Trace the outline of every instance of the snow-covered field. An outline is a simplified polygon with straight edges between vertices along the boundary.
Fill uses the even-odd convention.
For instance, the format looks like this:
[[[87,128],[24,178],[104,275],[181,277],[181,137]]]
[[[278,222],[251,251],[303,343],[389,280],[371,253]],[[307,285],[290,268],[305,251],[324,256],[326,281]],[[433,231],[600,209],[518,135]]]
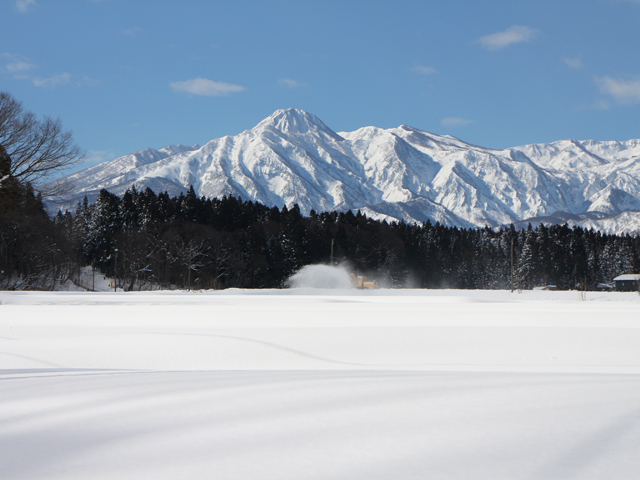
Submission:
[[[637,479],[640,471],[640,296],[636,293],[383,290],[372,292],[297,288],[288,290],[200,292],[97,293],[79,292],[0,292],[0,477],[4,479],[369,479]]]

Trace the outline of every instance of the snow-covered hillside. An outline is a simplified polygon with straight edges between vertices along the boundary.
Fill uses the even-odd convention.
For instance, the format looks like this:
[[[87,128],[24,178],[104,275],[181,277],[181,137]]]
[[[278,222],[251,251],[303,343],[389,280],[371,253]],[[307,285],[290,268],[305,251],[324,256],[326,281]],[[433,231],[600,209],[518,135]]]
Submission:
[[[640,209],[640,140],[605,142],[568,140],[496,150],[472,145],[450,136],[435,135],[406,126],[388,129],[367,127],[351,132],[334,132],[314,115],[298,109],[277,110],[254,128],[236,135],[215,139],[201,147],[169,146],[159,150],[147,149],[99,165],[64,178],[74,184],[72,194],[56,203],[63,208],[71,208],[86,195],[92,201],[103,187],[119,195],[132,186],[177,194],[193,186],[198,196],[217,197],[230,194],[272,206],[299,204],[302,212],[359,209],[374,218],[400,219],[410,222],[434,222],[465,227],[547,221],[568,218],[576,224],[612,231],[637,231],[635,219],[631,229],[627,219]]]

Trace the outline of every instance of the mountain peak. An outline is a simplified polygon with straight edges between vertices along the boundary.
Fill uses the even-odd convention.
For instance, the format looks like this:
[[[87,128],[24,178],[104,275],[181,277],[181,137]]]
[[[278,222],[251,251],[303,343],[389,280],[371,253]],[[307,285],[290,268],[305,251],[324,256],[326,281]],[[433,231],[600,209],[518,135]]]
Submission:
[[[342,139],[337,134],[328,127],[316,116],[301,109],[293,108],[275,110],[273,114],[268,117],[261,122],[257,127],[270,127],[283,133],[302,134],[313,132],[317,133],[321,132],[337,139]]]

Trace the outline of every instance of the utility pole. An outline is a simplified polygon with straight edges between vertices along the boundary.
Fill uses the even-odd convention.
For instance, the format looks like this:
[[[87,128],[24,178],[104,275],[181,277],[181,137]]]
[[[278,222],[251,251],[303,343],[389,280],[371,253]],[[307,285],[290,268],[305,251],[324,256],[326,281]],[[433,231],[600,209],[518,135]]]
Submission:
[[[330,263],[332,267],[334,264],[334,259],[333,261],[334,255],[334,240],[332,237],[331,242],[331,250]]]
[[[117,290],[117,271],[116,267],[117,263],[117,257],[118,249],[115,249],[114,268],[114,292],[118,291]]]
[[[513,248],[514,240],[512,236],[511,239],[511,267],[510,284],[510,288],[512,294],[513,292]]]

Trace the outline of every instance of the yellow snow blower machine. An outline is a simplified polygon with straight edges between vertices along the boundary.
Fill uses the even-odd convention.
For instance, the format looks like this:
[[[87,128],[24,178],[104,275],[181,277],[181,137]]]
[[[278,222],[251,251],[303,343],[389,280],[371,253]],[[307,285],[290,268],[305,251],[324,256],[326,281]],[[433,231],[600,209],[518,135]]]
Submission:
[[[365,276],[359,275],[357,276],[353,273],[350,274],[352,281],[352,288],[363,289],[378,289],[378,282],[375,280],[370,280]]]

